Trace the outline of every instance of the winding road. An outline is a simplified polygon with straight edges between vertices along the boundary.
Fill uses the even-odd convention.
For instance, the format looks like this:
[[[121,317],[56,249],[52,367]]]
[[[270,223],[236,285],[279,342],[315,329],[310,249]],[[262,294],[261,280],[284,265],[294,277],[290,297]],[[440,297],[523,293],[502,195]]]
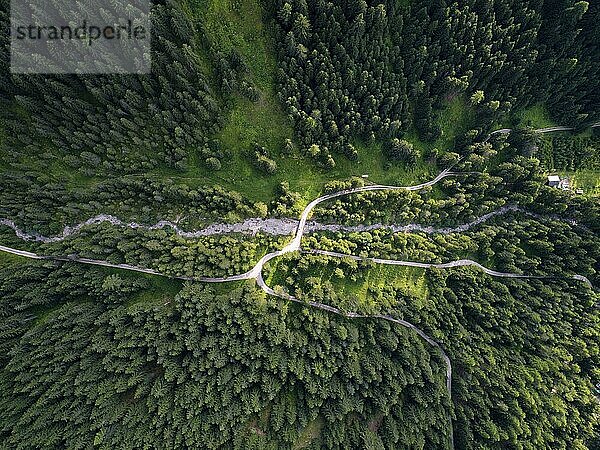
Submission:
[[[574,275],[570,277],[546,276],[540,276],[503,272],[497,271],[486,267],[475,261],[468,259],[457,260],[445,263],[426,263],[410,261],[383,259],[379,258],[363,257],[335,252],[313,249],[308,250],[304,250],[303,253],[315,254],[338,258],[349,258],[356,261],[370,261],[379,264],[422,268],[425,269],[447,269],[459,267],[475,267],[487,274],[494,277],[520,279],[571,279],[584,282],[593,288],[593,286],[590,280],[582,275]]]
[[[574,131],[575,129],[574,127],[562,126],[553,126],[555,127],[550,127],[531,130],[531,131],[542,134],[557,132],[563,132]],[[484,140],[483,142],[487,142],[492,136],[502,134],[506,135],[512,133],[514,130],[511,128],[503,128],[490,132]],[[590,125],[592,128],[598,126],[599,124]]]
[[[554,126],[556,127],[551,127],[536,129],[531,131],[538,133],[543,134],[555,132],[574,131],[575,129],[574,127],[560,126]],[[503,129],[495,130],[489,134],[486,140],[492,136],[498,134],[509,134],[514,130],[510,128],[505,128]],[[600,124],[596,124],[591,126],[594,127]]]
[[[218,278],[208,277],[189,278],[185,277],[173,277],[179,279],[217,283],[247,280],[254,279],[261,288],[268,294],[287,300],[305,304],[305,302],[297,299],[289,294],[272,289],[265,282],[262,275],[263,268],[266,263],[273,259],[286,254],[299,251],[309,215],[317,205],[328,200],[361,192],[388,190],[400,190],[417,191],[435,184],[447,177],[457,175],[448,168],[439,173],[433,180],[413,186],[399,187],[395,186],[375,185],[358,187],[324,195],[310,202],[302,213],[293,240],[280,250],[264,255],[250,271],[235,276]],[[446,385],[450,400],[452,389],[452,368],[450,359],[439,344],[416,326],[406,321],[383,315],[363,315],[350,312],[346,312],[331,306],[315,302],[308,302],[310,306],[348,318],[379,318],[394,322],[413,330],[427,342],[439,350],[446,365]],[[48,260],[67,261],[121,269],[156,275],[165,275],[151,269],[146,269],[124,264],[113,264],[108,262],[78,257],[74,256],[70,257],[45,256],[0,245],[0,250],[15,255],[40,260]],[[450,445],[454,449],[452,420],[449,415]]]
[[[115,264],[104,261],[73,256],[47,256],[0,245],[0,251],[27,258],[41,260],[66,261],[126,270],[190,281],[199,281],[211,283],[219,283],[248,280],[256,280],[257,285],[267,294],[320,309],[344,317],[354,319],[380,319],[395,323],[412,330],[430,345],[438,350],[446,366],[446,386],[450,400],[452,400],[452,363],[441,345],[412,323],[383,314],[367,315],[344,311],[329,305],[316,302],[300,300],[280,289],[276,290],[267,285],[263,277],[263,269],[265,264],[274,259],[289,253],[301,251],[301,242],[306,230],[308,218],[317,205],[331,199],[363,192],[390,190],[398,190],[417,191],[436,184],[445,178],[462,174],[453,172],[448,167],[430,181],[413,186],[397,186],[375,185],[358,187],[324,195],[310,202],[302,212],[292,240],[280,250],[264,255],[251,270],[242,274],[226,277],[184,277],[167,275],[151,269],[137,267],[127,264]],[[375,263],[423,268],[447,269],[466,266],[476,267],[490,276],[507,278],[534,279],[551,278],[511,273],[499,272],[485,267],[477,262],[465,259],[441,264],[391,260],[376,258],[366,258],[339,253],[320,250],[305,250],[305,252],[338,258],[349,258],[359,261],[371,261]],[[111,216],[100,215],[74,227],[67,227],[60,236],[48,238],[37,234],[29,234],[22,232],[10,219],[0,219],[0,225],[10,226],[19,238],[26,240],[34,240],[48,243],[60,241],[81,230],[84,226],[108,221],[116,225],[143,228],[145,226],[135,223],[126,224]],[[515,207],[507,206],[497,212],[490,213],[469,224],[457,227],[460,230],[467,229],[494,216],[519,209]],[[162,221],[153,226],[144,228],[155,229],[173,227],[179,235],[185,233],[177,228],[172,222]],[[570,127],[555,127],[537,130],[542,133],[556,131],[570,130]],[[452,419],[449,415],[449,435],[450,447],[454,448]],[[581,274],[569,278],[591,285],[590,281]],[[512,130],[504,129],[489,134],[508,133]],[[423,227],[417,231],[436,231],[427,227]],[[451,228],[446,228],[440,232],[450,232]]]

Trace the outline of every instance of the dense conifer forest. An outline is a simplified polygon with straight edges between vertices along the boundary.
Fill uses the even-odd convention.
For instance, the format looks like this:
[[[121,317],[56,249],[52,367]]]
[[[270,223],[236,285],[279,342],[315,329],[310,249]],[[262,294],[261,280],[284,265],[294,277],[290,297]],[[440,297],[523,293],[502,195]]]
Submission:
[[[600,129],[600,27],[600,2],[568,0],[169,0],[152,2],[152,73],[148,75],[25,75],[10,73],[10,1],[0,0],[0,429],[1,448],[417,449],[599,449],[600,443]],[[247,220],[293,229],[305,208],[320,195],[377,185],[410,187],[433,180],[447,168],[450,173],[422,189],[369,189],[319,202],[297,250],[267,261],[260,275],[241,281],[206,283],[193,279],[248,274],[264,256],[286,247],[292,235],[259,231],[192,235],[194,230],[238,224]],[[494,276],[473,265],[445,268],[384,263],[388,261],[440,264],[463,260],[515,277]],[[120,219],[121,226],[108,221],[78,225],[101,214]],[[549,174],[570,182],[569,189],[548,186]],[[382,319],[382,315],[406,321],[421,331]],[[114,267],[77,263],[82,260],[106,262]],[[450,392],[446,356],[452,364]]]

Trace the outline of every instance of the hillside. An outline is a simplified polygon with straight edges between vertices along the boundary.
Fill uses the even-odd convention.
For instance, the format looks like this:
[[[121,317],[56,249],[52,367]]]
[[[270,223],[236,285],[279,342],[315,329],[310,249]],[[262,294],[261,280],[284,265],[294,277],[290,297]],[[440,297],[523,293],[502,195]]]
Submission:
[[[600,447],[600,126],[600,3],[569,0],[427,0],[420,2],[401,0],[172,0],[152,3],[152,72],[148,74],[11,74],[10,35],[0,34],[0,410],[0,439],[6,448],[464,449],[595,449]],[[10,27],[10,1],[0,0],[0,22]],[[548,175],[569,179],[569,189],[549,186]]]

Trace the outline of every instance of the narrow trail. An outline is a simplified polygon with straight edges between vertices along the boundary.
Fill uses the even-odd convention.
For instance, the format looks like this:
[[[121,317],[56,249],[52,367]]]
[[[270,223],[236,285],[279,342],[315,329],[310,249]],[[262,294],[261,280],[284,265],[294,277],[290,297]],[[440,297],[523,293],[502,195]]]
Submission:
[[[281,290],[275,290],[268,286],[260,273],[256,283],[268,294],[274,296],[284,299],[313,307],[341,316],[348,318],[363,318],[367,319],[378,318],[397,323],[414,331],[428,343],[439,350],[447,368],[446,375],[446,387],[448,392],[451,393],[452,383],[452,368],[450,359],[439,344],[421,330],[411,323],[404,320],[395,318],[389,315],[378,314],[374,315],[367,315],[344,311],[338,308],[318,302],[300,300],[293,296]]]
[[[300,300],[280,289],[276,290],[268,286],[263,278],[263,266],[273,259],[289,253],[301,251],[301,240],[306,231],[308,218],[317,205],[331,199],[363,192],[389,190],[398,190],[417,191],[435,184],[448,177],[462,174],[452,172],[450,167],[440,173],[432,180],[418,185],[401,187],[380,185],[364,186],[324,195],[310,202],[302,213],[296,227],[293,239],[281,249],[263,256],[251,270],[242,274],[226,277],[194,277],[172,276],[150,269],[142,268],[126,264],[115,264],[104,261],[73,256],[47,256],[3,246],[0,246],[0,251],[31,259],[73,262],[126,270],[183,280],[219,283],[248,280],[255,280],[257,284],[266,294],[290,301],[308,305],[343,317],[354,319],[381,319],[398,324],[415,332],[430,345],[438,350],[446,366],[446,387],[450,401],[452,402],[452,363],[441,345],[412,323],[383,314],[367,315],[344,311],[332,306],[316,302]],[[307,250],[310,253],[339,258],[351,258],[355,260],[369,260],[375,263],[416,267],[446,269],[465,266],[474,266],[491,276],[509,278],[534,279],[548,278],[521,274],[500,272],[489,269],[472,260],[461,260],[440,264],[434,264],[406,261],[399,261],[374,258],[363,258],[356,256],[318,250]],[[61,236],[49,237],[25,233],[18,228],[12,220],[1,219],[0,224],[13,228],[19,238],[26,240],[34,240],[47,243],[60,241],[81,230],[84,226],[108,221],[116,225],[143,228],[145,226],[135,223],[126,224],[110,215],[101,215],[73,227],[66,227]],[[494,216],[508,212],[511,207],[506,207],[496,212],[490,213],[469,224],[457,227],[460,229],[472,227]],[[162,221],[146,229],[158,229],[170,227],[179,233],[185,233],[172,222]],[[453,426],[451,414],[448,416],[450,448],[454,449]],[[569,127],[554,127],[537,131],[543,133],[555,131],[569,130]],[[591,285],[590,281],[582,275],[574,275],[572,279]],[[508,134],[512,130],[496,130],[487,137],[499,133]],[[424,226],[422,231],[435,231]],[[454,229],[446,228],[442,232]]]
[[[536,129],[531,131],[541,134],[545,134],[554,132],[573,131],[576,129],[574,127],[562,126],[554,126],[556,127],[551,127]],[[490,137],[499,134],[509,134],[514,130],[511,128],[505,128],[503,129],[496,130],[488,134],[485,140],[486,141],[490,139]],[[597,124],[590,126],[593,127],[600,125],[600,124]]]
[[[575,131],[576,127],[564,126],[554,126],[550,127],[535,129],[531,130],[531,131],[542,134],[557,132],[562,132]],[[498,134],[509,134],[514,130],[511,128],[506,128],[493,131],[485,138],[486,142],[492,136]],[[600,123],[595,123],[586,125],[591,128],[595,128],[600,127]]]
[[[550,127],[533,130],[534,132],[542,134],[565,131],[574,131],[575,129],[574,127],[560,126],[556,126],[554,127]],[[507,134],[511,133],[514,129],[505,128],[507,129],[502,129],[491,132],[490,136],[497,134]],[[597,125],[593,125],[593,127]]]
[[[265,282],[262,275],[263,268],[266,263],[273,259],[286,254],[299,251],[309,215],[318,204],[331,199],[361,192],[388,190],[400,190],[417,191],[429,186],[432,186],[447,177],[458,175],[451,172],[449,168],[441,172],[432,180],[418,185],[401,187],[380,185],[365,186],[341,191],[324,195],[310,202],[302,213],[295,232],[294,238],[280,250],[264,255],[250,271],[235,276],[218,278],[206,277],[189,278],[185,277],[172,277],[179,279],[194,281],[200,281],[212,283],[219,283],[254,279],[257,283],[267,294],[290,301],[301,302],[291,295],[273,290]],[[427,342],[439,350],[446,365],[446,385],[450,400],[452,400],[452,370],[451,361],[439,344],[414,325],[401,319],[396,319],[390,316],[380,315],[371,316],[354,313],[345,313],[339,309],[328,305],[312,302],[308,305],[348,318],[380,318],[397,323],[414,331]],[[65,257],[45,256],[10,248],[11,247],[0,246],[1,251],[24,257],[41,260],[67,261],[121,269],[156,275],[167,276],[154,270],[141,268],[125,264],[114,264],[103,261],[77,257]],[[449,415],[450,448],[454,449],[453,430],[452,419]]]
[[[391,265],[429,269],[433,268],[438,269],[448,269],[460,267],[475,267],[487,274],[494,277],[520,279],[556,279],[575,280],[584,282],[593,288],[591,281],[582,275],[574,275],[570,277],[564,276],[540,276],[497,271],[486,267],[475,261],[468,259],[463,259],[452,261],[445,263],[427,263],[399,260],[395,260],[367,257],[363,257],[335,252],[315,249],[302,250],[303,253],[320,255],[338,258],[348,258],[357,261],[370,261],[378,264],[387,265]]]

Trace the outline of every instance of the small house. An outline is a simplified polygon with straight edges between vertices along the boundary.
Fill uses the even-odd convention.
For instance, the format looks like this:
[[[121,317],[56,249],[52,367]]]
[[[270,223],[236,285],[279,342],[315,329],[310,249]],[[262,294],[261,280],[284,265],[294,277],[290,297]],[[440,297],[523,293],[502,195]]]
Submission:
[[[556,175],[552,175],[548,176],[548,186],[558,188],[560,188],[561,182],[560,176]]]

